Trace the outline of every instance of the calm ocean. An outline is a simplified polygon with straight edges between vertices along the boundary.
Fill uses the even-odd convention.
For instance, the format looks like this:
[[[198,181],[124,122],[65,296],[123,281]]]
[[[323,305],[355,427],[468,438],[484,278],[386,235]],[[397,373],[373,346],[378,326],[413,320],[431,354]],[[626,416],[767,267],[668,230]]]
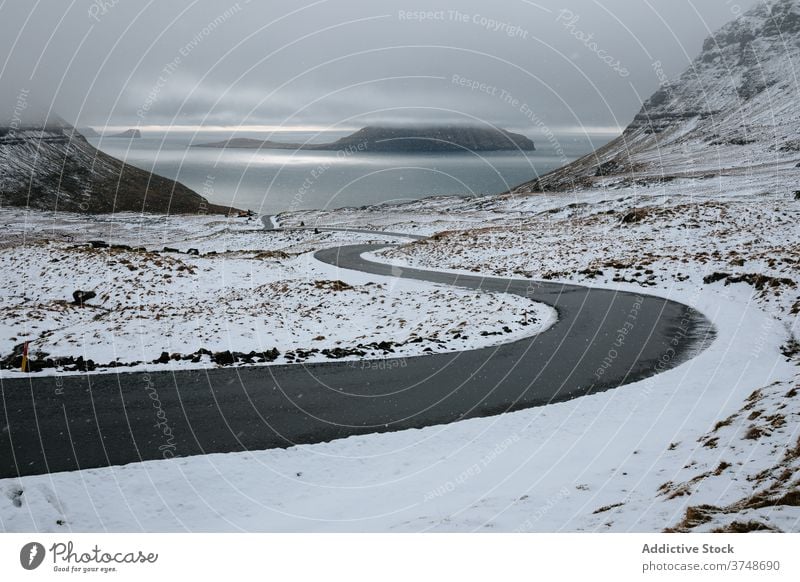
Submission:
[[[215,203],[227,204],[268,214],[289,210],[335,208],[414,200],[434,195],[472,195],[498,193],[547,172],[604,144],[616,135],[606,134],[556,136],[557,140],[534,139],[537,151],[522,153],[377,154],[362,152],[346,155],[340,152],[196,148],[189,145],[226,139],[231,136],[219,132],[158,134],[144,132],[141,139],[107,138],[89,138],[91,143],[103,151],[136,166],[183,183]],[[346,134],[331,132],[323,136],[301,132],[284,132],[276,136],[248,134],[247,137],[289,142],[332,141]]]

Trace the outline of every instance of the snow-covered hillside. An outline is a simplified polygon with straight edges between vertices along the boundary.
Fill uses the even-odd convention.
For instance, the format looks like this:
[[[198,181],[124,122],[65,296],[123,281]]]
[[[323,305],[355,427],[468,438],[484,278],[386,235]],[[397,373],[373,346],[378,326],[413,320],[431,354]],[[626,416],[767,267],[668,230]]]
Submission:
[[[0,126],[0,207],[12,206],[46,210],[93,213],[130,211],[137,212],[181,213],[227,213],[232,209],[211,204],[204,198],[181,184],[123,163],[91,146],[82,135],[57,116],[50,116],[46,121],[36,120],[12,121]]]
[[[99,372],[118,367],[130,371],[343,360],[396,358],[485,347],[534,335],[555,322],[555,311],[518,295],[481,293],[430,284],[377,280],[367,275],[350,275],[344,283],[341,271],[313,260],[313,251],[341,244],[398,242],[397,238],[364,234],[300,230],[292,232],[266,231],[258,221],[212,217],[156,217],[123,213],[107,218],[0,209],[0,272],[5,274],[0,284],[0,378],[18,376],[22,344],[29,341],[31,367],[37,374]],[[77,290],[92,291],[96,296],[76,306],[72,293]],[[101,246],[86,241],[110,240]]]
[[[513,189],[513,193],[548,191],[669,180],[676,176],[708,176],[746,173],[752,166],[769,166],[776,174],[800,162],[800,111],[797,106],[798,86],[797,68],[800,64],[800,6],[796,0],[778,0],[770,3],[763,3],[725,26],[706,40],[701,53],[678,79],[663,84],[643,105],[641,110],[621,136],[597,151],[547,175]]]

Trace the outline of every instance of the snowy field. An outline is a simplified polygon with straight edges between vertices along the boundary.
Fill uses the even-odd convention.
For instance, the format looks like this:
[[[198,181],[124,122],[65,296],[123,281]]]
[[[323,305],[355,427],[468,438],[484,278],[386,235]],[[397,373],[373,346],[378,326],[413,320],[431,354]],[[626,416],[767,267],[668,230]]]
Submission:
[[[36,373],[79,372],[70,357],[93,361],[89,371],[101,371],[122,365],[126,371],[218,366],[231,360],[220,353],[259,354],[278,350],[277,357],[248,356],[243,363],[280,363],[405,356],[470,349],[510,341],[538,333],[556,321],[553,309],[511,294],[491,294],[344,272],[313,259],[313,252],[321,248],[367,242],[399,242],[395,239],[350,233],[301,231],[285,232],[264,231],[259,221],[197,217],[161,219],[122,215],[115,221],[62,217],[5,210],[0,215],[5,226],[0,245],[0,270],[7,275],[0,282],[0,358],[6,358],[5,378],[21,374],[11,368],[15,348],[29,340],[31,358],[36,361],[52,360],[57,363]],[[72,304],[74,290],[94,290],[98,295],[81,306]],[[84,242],[99,239],[114,245],[108,248],[93,248]]]
[[[10,531],[220,531],[656,531],[680,524],[687,506],[710,503],[723,509],[777,482],[772,467],[782,465],[792,473],[800,462],[788,452],[797,439],[797,395],[789,396],[795,367],[773,357],[785,337],[772,318],[752,303],[748,289],[734,286],[719,290],[705,287],[692,296],[669,293],[670,297],[688,299],[711,318],[719,330],[719,340],[694,360],[646,381],[564,403],[504,415],[394,433],[353,437],[330,443],[259,452],[213,455],[3,481],[0,511],[3,529]],[[708,529],[755,516],[770,527],[795,530],[800,513],[795,507],[764,507],[733,515],[723,512],[701,525]],[[750,402],[754,386],[767,387],[754,401],[765,417],[781,406],[785,424],[775,427],[739,411]],[[758,439],[745,438],[754,423],[767,429]],[[715,447],[705,446],[713,426],[724,424],[711,438],[719,438]],[[763,331],[757,354],[752,340],[754,329]],[[758,485],[748,478],[767,469],[767,474]]]
[[[671,182],[656,188],[587,192],[578,205],[569,194],[455,203],[444,213],[437,202],[356,213],[351,211],[278,217],[283,224],[301,220],[373,228],[449,231],[433,238],[377,253],[381,260],[408,265],[568,281],[659,295],[690,304],[706,314],[718,329],[717,341],[697,358],[647,380],[569,402],[492,417],[393,433],[352,437],[328,443],[274,450],[158,461],[0,482],[0,524],[7,531],[167,531],[618,531],[799,529],[797,468],[800,464],[800,403],[796,348],[800,248],[797,205],[785,184],[766,173],[760,176]],[[355,286],[365,284],[361,275],[344,271],[324,275]],[[339,233],[314,244],[363,239]],[[240,235],[219,233],[220,241]]]

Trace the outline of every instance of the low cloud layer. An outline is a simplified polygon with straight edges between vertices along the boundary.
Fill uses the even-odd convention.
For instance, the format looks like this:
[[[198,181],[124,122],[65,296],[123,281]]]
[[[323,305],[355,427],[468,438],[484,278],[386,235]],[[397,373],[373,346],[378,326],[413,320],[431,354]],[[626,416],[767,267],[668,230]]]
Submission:
[[[705,36],[754,4],[756,0],[643,0],[574,0],[563,2],[516,0],[491,4],[476,1],[364,2],[328,0],[304,3],[240,1],[231,3],[202,0],[171,2],[120,0],[41,1],[4,3],[0,9],[0,54],[6,55],[0,74],[0,99],[6,119],[23,110],[53,110],[75,125],[116,126],[278,125],[350,128],[376,122],[479,120],[533,133],[548,128],[602,128],[624,126],[661,81],[678,75],[697,53]]]

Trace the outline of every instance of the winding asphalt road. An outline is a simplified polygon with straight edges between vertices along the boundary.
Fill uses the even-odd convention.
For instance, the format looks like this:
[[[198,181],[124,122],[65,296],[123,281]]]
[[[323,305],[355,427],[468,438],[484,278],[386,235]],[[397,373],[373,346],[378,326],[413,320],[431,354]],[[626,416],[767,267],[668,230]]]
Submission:
[[[362,244],[320,250],[316,259],[346,269],[494,292],[515,293],[549,305],[559,312],[558,322],[541,334],[501,346],[447,354],[363,362],[339,362],[142,373],[115,373],[0,379],[0,478],[83,469],[180,456],[264,449],[327,441],[357,434],[401,430],[490,415],[571,399],[649,377],[689,359],[711,341],[715,332],[706,318],[688,306],[656,297],[549,282],[459,275],[391,266],[363,259],[362,253],[387,246]]]

